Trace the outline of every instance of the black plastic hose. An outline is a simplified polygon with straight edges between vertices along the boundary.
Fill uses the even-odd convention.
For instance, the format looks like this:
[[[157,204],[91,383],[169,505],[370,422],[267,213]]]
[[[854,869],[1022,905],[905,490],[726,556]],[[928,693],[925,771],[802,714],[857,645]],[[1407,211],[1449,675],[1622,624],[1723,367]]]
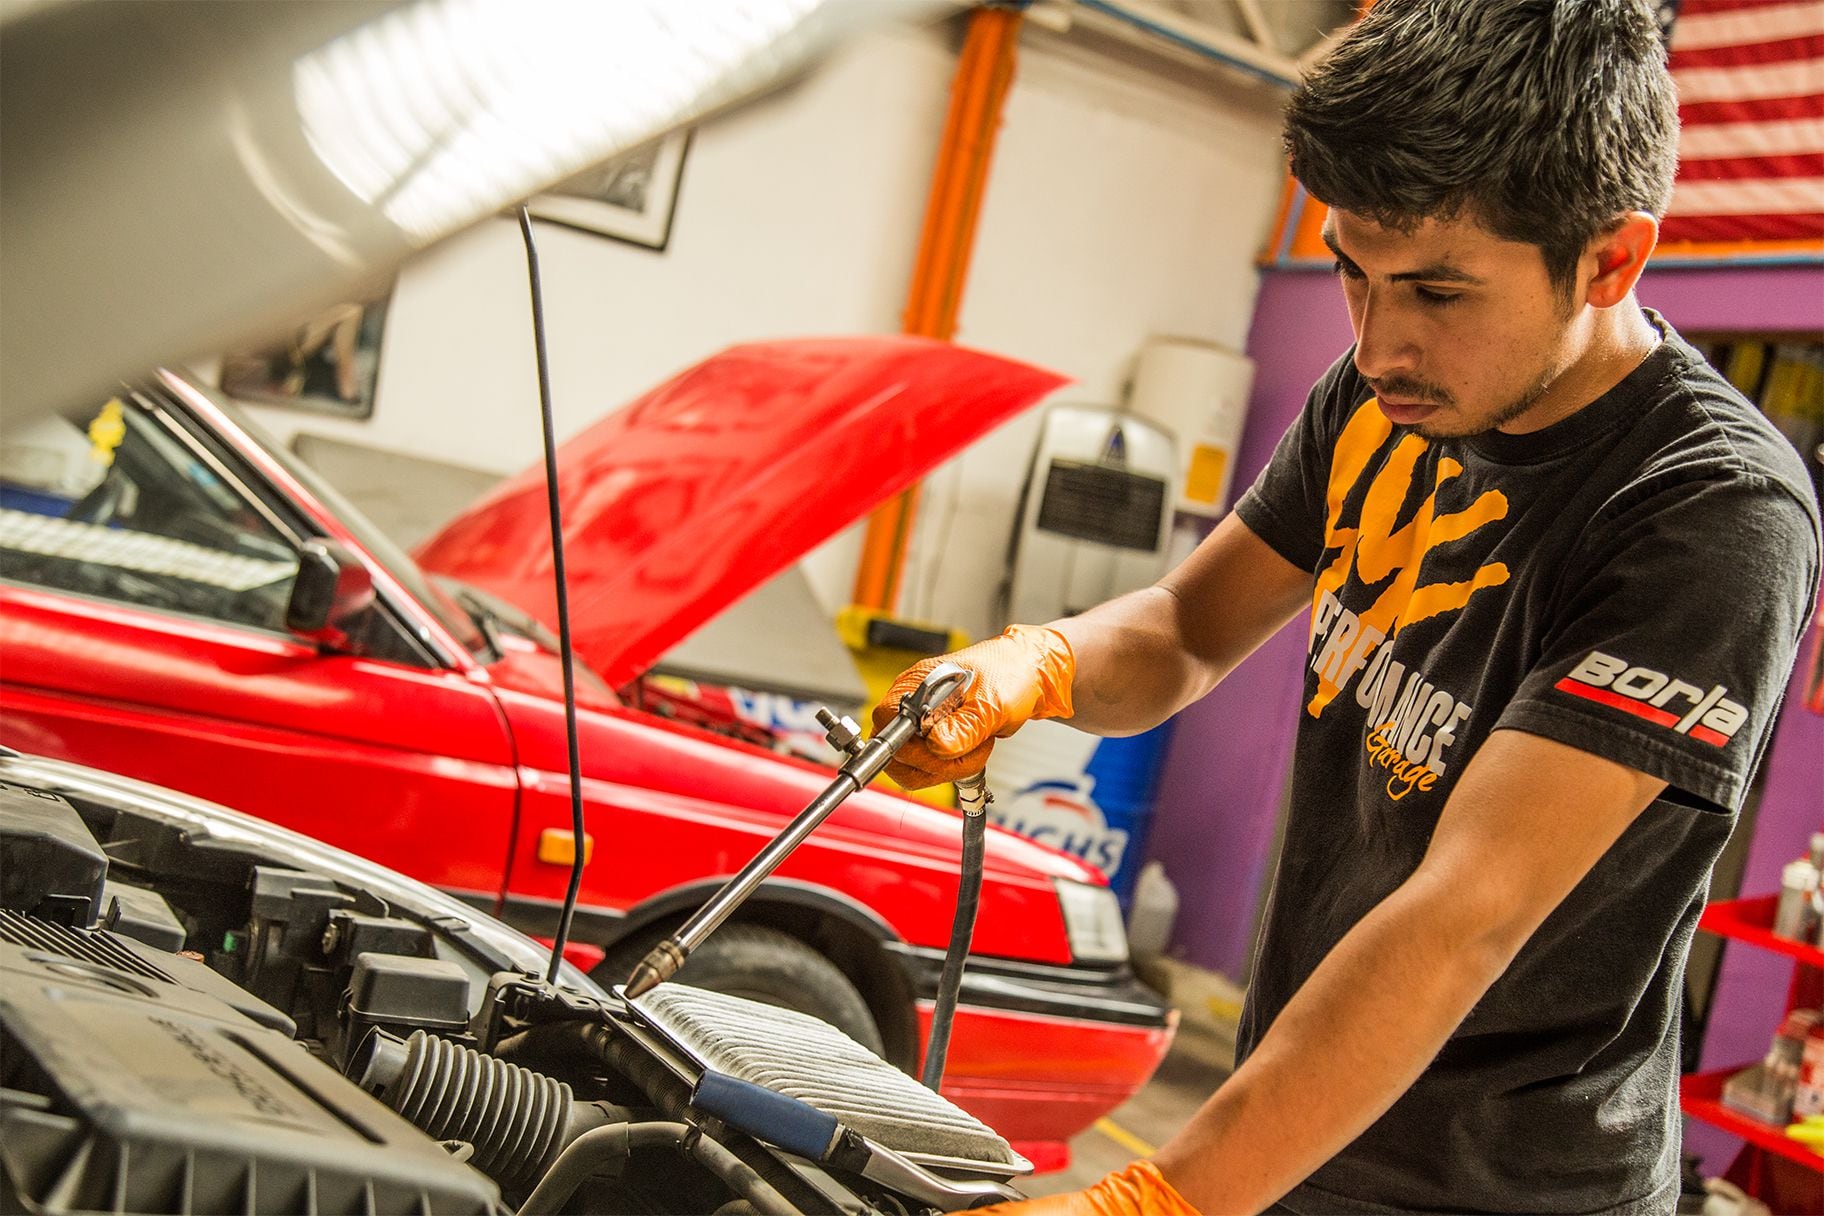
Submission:
[[[519,1210],[518,1216],[551,1216],[567,1203],[584,1181],[643,1147],[667,1147],[684,1151],[765,1216],[798,1216],[798,1211],[784,1196],[720,1143],[693,1133],[691,1126],[681,1122],[621,1123],[595,1129],[577,1138],[561,1154]]]
[[[984,793],[982,809],[963,814],[962,855],[958,894],[950,939],[941,972],[921,1079],[922,1084],[934,1092],[938,1092],[944,1073],[951,1032],[966,960],[969,953],[980,900],[985,850],[986,807]]]

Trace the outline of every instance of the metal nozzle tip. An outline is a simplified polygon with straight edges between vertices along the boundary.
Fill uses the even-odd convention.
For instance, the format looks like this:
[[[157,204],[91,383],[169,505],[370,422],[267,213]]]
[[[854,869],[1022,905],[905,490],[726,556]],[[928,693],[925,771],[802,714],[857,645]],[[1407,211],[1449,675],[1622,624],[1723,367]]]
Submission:
[[[633,971],[624,987],[626,997],[631,999],[640,997],[658,985],[665,978],[648,962],[642,961]]]
[[[638,998],[676,974],[685,961],[685,952],[675,939],[668,938],[655,946],[635,968],[624,986],[625,996],[629,999]]]

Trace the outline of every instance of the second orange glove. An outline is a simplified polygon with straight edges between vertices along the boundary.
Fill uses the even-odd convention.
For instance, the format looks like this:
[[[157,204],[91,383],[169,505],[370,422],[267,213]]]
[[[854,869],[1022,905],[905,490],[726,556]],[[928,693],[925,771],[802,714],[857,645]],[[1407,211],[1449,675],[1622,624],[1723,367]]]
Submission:
[[[1164,1179],[1150,1160],[1140,1160],[1105,1177],[1085,1190],[1013,1203],[998,1204],[974,1210],[979,1216],[1199,1216],[1198,1212]]]

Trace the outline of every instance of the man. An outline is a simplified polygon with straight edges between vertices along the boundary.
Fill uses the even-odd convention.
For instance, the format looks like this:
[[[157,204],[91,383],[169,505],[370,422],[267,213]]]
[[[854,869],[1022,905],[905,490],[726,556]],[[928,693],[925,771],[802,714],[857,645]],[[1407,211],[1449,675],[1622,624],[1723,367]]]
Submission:
[[[1818,511],[1800,462],[1779,435],[1633,294],[1672,186],[1677,118],[1655,21],[1644,0],[1381,0],[1292,98],[1285,133],[1295,175],[1333,210],[1327,231],[1357,341],[1318,384],[1264,473],[1191,558],[1155,586],[1043,628],[1021,627],[953,656],[980,673],[973,689],[890,772],[915,787],[982,768],[995,739],[1037,716],[1108,735],[1144,730],[1202,695],[1307,604],[1313,616],[1285,839],[1240,1029],[1237,1070],[1163,1151],[1065,1201],[1072,1212],[1338,1212],[1670,1212],[1678,1192],[1677,1025],[1684,961],[1714,863],[1767,740],[1819,575]],[[924,673],[902,675],[876,720]]]

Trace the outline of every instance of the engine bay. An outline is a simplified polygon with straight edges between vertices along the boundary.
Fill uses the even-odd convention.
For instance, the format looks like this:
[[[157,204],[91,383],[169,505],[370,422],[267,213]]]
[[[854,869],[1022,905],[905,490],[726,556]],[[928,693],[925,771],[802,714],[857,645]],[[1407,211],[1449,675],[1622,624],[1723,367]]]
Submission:
[[[567,968],[548,984],[537,946],[456,900],[374,865],[235,812],[93,770],[0,751],[0,1210],[33,1213],[828,1213],[952,1211],[1019,1196],[1005,1183],[1032,1168],[990,1129],[830,1026],[799,1013],[668,983],[632,1002]]]

